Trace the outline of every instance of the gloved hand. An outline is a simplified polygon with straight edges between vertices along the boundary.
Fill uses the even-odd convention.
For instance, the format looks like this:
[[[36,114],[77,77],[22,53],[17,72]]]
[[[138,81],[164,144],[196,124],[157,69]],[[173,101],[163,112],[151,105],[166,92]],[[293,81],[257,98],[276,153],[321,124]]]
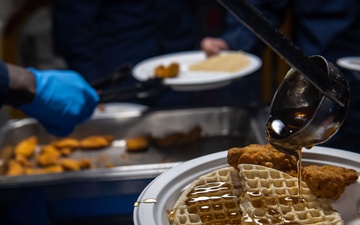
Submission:
[[[36,93],[32,102],[19,107],[25,114],[38,120],[49,133],[59,136],[65,136],[69,134],[74,130],[75,126],[89,119],[97,105],[99,98],[96,92],[77,72],[68,70],[47,70],[39,71],[32,68],[27,69],[34,74],[36,81]]]

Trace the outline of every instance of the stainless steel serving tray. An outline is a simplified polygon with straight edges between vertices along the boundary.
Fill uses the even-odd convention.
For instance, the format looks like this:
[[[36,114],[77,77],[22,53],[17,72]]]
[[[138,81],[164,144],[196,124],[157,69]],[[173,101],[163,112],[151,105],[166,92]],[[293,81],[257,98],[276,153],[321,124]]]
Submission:
[[[56,174],[13,176],[0,175],[0,189],[31,186],[39,186],[55,184],[62,184],[98,182],[103,181],[153,178],[183,161],[238,146],[243,146],[253,143],[264,143],[265,139],[263,129],[264,125],[256,115],[260,112],[256,109],[229,107],[207,107],[205,108],[192,108],[134,111],[130,111],[111,113],[96,116],[87,122],[77,127],[70,137],[81,138],[91,135],[113,134],[116,138],[112,146],[99,150],[77,151],[70,156],[76,158],[89,158],[97,168],[75,172],[67,172]],[[50,135],[33,119],[23,119],[16,121],[10,121],[0,130],[0,138],[1,174],[4,174],[5,165],[11,154],[11,148],[23,139],[33,135],[37,136],[41,145],[57,139],[57,137]],[[174,146],[166,148],[159,148],[152,146],[144,152],[130,153],[126,151],[124,139],[146,134],[155,137],[161,137],[174,132],[187,132],[196,125],[200,126],[202,130],[202,138],[193,143],[180,146]],[[107,163],[116,165],[112,168],[104,168]]]

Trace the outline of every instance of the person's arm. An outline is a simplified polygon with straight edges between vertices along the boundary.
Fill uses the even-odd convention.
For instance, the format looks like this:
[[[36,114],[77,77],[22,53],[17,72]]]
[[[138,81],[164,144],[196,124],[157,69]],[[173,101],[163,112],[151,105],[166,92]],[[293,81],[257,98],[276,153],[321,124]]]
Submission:
[[[96,27],[95,21],[99,10],[101,10],[101,4],[104,0],[75,0],[77,1],[69,0],[54,0],[52,3],[52,34],[54,41],[55,50],[63,57],[71,70],[74,70],[87,77],[84,78],[89,81],[93,80],[100,71],[98,71],[97,60],[99,56],[96,48],[94,48],[95,32],[100,27]]]
[[[71,133],[76,125],[80,124],[90,118],[99,100],[98,93],[83,79],[81,75],[74,71],[64,70],[45,70],[41,71],[31,68],[27,69],[17,66],[6,64],[0,61],[0,103],[10,105],[19,109],[29,116],[38,120],[49,133],[60,136],[65,136]]]
[[[258,54],[263,50],[264,45],[260,39],[259,39],[239,21],[232,15],[228,14],[226,18],[226,25],[227,25],[223,34],[220,38],[222,39],[229,45],[230,49],[237,50],[241,50]],[[289,5],[291,1],[287,0],[252,0],[249,2],[255,6],[270,22],[272,22],[275,27],[279,27],[283,20],[285,15],[286,9]]]
[[[35,77],[28,71],[20,67],[13,65],[4,63],[0,61],[0,104],[6,104],[11,105],[15,107],[29,103],[33,100],[36,92],[36,84]]]

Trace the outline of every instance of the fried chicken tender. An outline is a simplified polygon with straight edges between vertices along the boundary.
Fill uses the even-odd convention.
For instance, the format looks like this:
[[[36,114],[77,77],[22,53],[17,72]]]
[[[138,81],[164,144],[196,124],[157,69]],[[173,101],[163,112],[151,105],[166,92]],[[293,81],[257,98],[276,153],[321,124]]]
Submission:
[[[62,156],[68,156],[72,153],[72,149],[70,148],[63,148],[58,151],[60,152]]]
[[[114,140],[114,136],[112,135],[96,135],[92,136],[89,136],[81,140],[80,141],[80,148],[83,149],[94,149],[103,148],[111,145]]]
[[[311,165],[309,166],[303,167],[302,174],[302,178],[303,180],[314,194],[319,197],[323,198],[327,198],[337,200],[341,195],[344,191],[346,186],[357,181],[358,175],[356,171],[352,169],[348,169],[343,167],[332,166],[326,165],[328,166],[321,166]]]
[[[27,158],[23,155],[17,154],[19,155],[15,155],[14,158],[14,160],[20,163],[21,165],[26,166],[30,166],[30,162],[29,162],[28,158]]]
[[[81,169],[90,169],[92,166],[91,160],[89,159],[83,158],[85,159],[80,159],[78,162],[79,165]]]
[[[130,152],[136,152],[145,151],[149,146],[150,142],[149,137],[145,136],[138,136],[140,137],[128,138],[126,140],[126,150]]]
[[[295,157],[284,153],[280,152],[273,147],[269,144],[263,145],[256,144],[252,144],[242,148],[232,148],[228,150],[227,160],[228,164],[237,169],[237,164],[253,164],[265,166],[279,170],[285,172],[295,174],[297,169],[297,162]]]
[[[52,166],[57,164],[60,156],[60,152],[53,146],[51,145],[47,145],[43,147],[41,151],[41,154],[36,157],[36,158],[38,165],[42,166],[43,167]]]
[[[201,134],[202,130],[200,126],[196,125],[187,132],[176,132],[168,134],[166,136],[159,138],[152,138],[152,142],[158,147],[166,148],[167,147],[182,145],[192,143],[201,138]]]
[[[6,175],[13,176],[17,175],[21,175],[24,174],[24,168],[21,162],[20,162],[16,160],[9,160],[8,165],[8,169]]]
[[[43,167],[55,165],[57,164],[59,157],[59,155],[53,154],[42,154],[38,156],[37,155],[36,161],[37,159],[37,164]]]
[[[38,142],[38,138],[34,136],[32,136],[30,137],[25,139],[20,142],[15,146],[15,150],[14,151],[15,155],[21,155],[27,158],[28,158],[34,154],[36,146],[37,146]]]
[[[73,171],[77,171],[81,169],[80,165],[78,161],[74,159],[62,159],[60,162],[60,164],[64,170]]]
[[[63,172],[63,168],[62,167],[58,165],[53,165],[55,166],[51,166],[42,168],[26,168],[25,170],[25,174],[30,175],[42,174],[51,173],[59,173]]]
[[[168,67],[161,65],[156,67],[154,71],[154,76],[157,78],[169,78],[176,77],[178,74],[180,69],[179,64],[175,63],[171,63]]]
[[[78,148],[80,143],[79,140],[72,138],[63,138],[49,143],[59,149],[61,149],[68,148],[73,150],[74,149]]]

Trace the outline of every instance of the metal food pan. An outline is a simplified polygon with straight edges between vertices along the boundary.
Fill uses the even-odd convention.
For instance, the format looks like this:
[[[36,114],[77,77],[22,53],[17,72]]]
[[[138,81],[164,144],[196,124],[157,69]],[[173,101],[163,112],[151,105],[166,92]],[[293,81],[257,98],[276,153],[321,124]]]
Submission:
[[[40,146],[49,143],[58,138],[48,134],[34,119],[24,119],[17,121],[11,121],[2,128],[0,137],[1,163],[0,188],[50,184],[54,183],[61,184],[74,182],[95,181],[119,179],[138,179],[155,177],[163,171],[172,167],[180,162],[204,155],[228,149],[232,147],[239,147],[254,143],[262,143],[264,139],[263,127],[255,117],[256,110],[243,108],[229,107],[211,107],[207,108],[189,108],[122,112],[106,113],[94,117],[87,122],[77,127],[69,137],[80,139],[92,135],[112,134],[116,138],[111,147],[95,150],[76,150],[70,157],[75,159],[86,158],[90,159],[97,168],[75,172],[65,172],[58,174],[11,176],[4,176],[6,162],[11,156],[12,147],[25,138],[34,135],[38,137]],[[160,138],[172,133],[180,132],[186,133],[195,126],[200,126],[202,137],[191,143],[161,148],[151,145],[146,151],[138,152],[127,152],[125,142],[126,138],[144,135]],[[104,168],[110,164],[115,166],[112,168]]]

